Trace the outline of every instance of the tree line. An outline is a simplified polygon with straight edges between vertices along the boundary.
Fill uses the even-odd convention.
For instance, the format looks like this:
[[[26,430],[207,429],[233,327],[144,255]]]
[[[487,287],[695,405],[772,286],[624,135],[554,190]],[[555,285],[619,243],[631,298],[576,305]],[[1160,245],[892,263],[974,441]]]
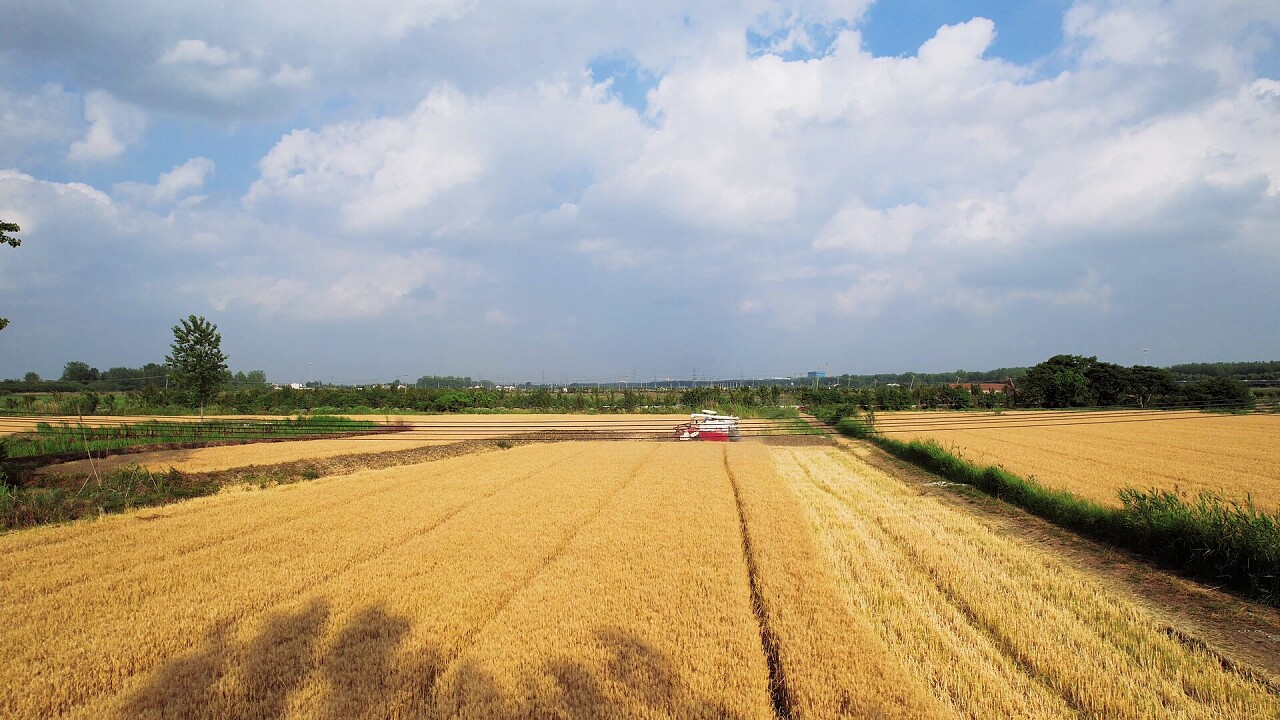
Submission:
[[[1114,407],[1162,408],[1169,407],[1199,407],[1228,409],[1252,407],[1256,399],[1244,381],[1231,377],[1213,376],[1194,380],[1182,380],[1169,369],[1138,365],[1127,367],[1099,361],[1095,356],[1058,355],[1010,377],[1004,392],[988,392],[975,382],[907,387],[898,384],[870,387],[821,387],[796,389],[796,397],[801,404],[814,407],[845,407],[889,411],[913,409],[1030,408],[1056,409]]]

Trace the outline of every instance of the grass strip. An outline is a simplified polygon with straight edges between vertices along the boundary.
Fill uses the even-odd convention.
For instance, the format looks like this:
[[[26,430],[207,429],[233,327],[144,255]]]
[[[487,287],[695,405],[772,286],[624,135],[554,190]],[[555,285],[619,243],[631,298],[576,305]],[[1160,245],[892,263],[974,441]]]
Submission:
[[[844,436],[866,440],[891,454],[950,481],[973,486],[994,497],[1016,505],[1065,529],[1136,552],[1167,568],[1239,592],[1266,604],[1280,607],[1280,517],[1258,509],[1250,498],[1243,503],[1203,491],[1191,501],[1175,492],[1157,488],[1146,490],[1130,487],[1120,490],[1121,508],[1106,507],[1063,490],[1054,489],[994,466],[977,466],[931,440],[901,441],[876,433],[871,423],[859,417],[815,414],[820,418],[834,420],[834,428]]]

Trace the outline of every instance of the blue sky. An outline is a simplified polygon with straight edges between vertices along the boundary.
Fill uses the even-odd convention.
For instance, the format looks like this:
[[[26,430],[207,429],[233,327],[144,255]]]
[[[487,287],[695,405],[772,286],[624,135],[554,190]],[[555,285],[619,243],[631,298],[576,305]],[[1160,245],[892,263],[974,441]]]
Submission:
[[[106,368],[161,360],[178,317],[199,313],[219,324],[234,369],[265,369],[272,379],[354,381],[460,374],[510,379],[784,375],[827,366],[832,372],[931,371],[1029,364],[1066,351],[1122,363],[1221,360],[1280,358],[1271,309],[1280,305],[1280,37],[1280,0],[1030,0],[1024,3],[839,0],[700,2],[661,0],[623,9],[606,4],[392,0],[380,4],[233,1],[218,9],[148,0],[105,0],[11,6],[0,29],[0,218],[22,224],[23,247],[0,253],[0,313],[13,323],[0,336],[0,377],[57,376],[68,359]]]

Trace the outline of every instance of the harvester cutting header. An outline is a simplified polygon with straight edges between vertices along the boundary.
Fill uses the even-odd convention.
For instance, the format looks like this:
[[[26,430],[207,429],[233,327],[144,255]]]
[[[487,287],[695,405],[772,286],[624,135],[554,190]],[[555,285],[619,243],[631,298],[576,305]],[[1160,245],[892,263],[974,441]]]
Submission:
[[[704,409],[701,413],[691,413],[691,422],[676,426],[674,436],[680,440],[697,440],[721,442],[736,440],[740,438],[739,417],[719,414],[713,411]]]

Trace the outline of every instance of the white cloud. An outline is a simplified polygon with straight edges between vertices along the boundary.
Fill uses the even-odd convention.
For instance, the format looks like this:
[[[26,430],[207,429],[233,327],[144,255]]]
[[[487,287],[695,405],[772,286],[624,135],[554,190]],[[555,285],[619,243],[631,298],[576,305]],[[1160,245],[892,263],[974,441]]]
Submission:
[[[490,325],[506,327],[514,325],[515,321],[510,315],[503,311],[498,309],[493,309],[486,312],[484,316],[485,322]]]
[[[215,169],[215,163],[206,157],[193,158],[161,175],[156,183],[151,185],[147,184],[126,182],[116,184],[113,188],[114,193],[138,203],[149,205],[163,205],[170,204],[202,188],[207,178],[212,175]]]
[[[202,40],[196,39],[185,39],[179,41],[160,58],[160,63],[168,65],[177,64],[201,64],[213,67],[222,67],[239,62],[239,54],[231,52],[219,47],[209,45]]]
[[[253,50],[246,52],[211,45],[200,39],[182,39],[166,50],[159,59],[154,69],[156,81],[169,87],[171,91],[222,107],[246,106],[260,102],[271,103],[282,95],[286,97],[308,85],[313,79],[311,68],[295,66],[287,62],[270,63],[262,51]]]
[[[66,147],[82,130],[83,123],[80,99],[57,84],[46,84],[31,94],[12,92],[0,87],[0,165],[30,159],[37,152],[50,150],[52,146]]]
[[[415,236],[446,233],[511,220],[531,212],[542,216],[554,209],[561,223],[574,221],[573,203],[556,197],[552,207],[545,206],[560,178],[609,172],[634,147],[642,126],[637,116],[608,98],[604,88],[581,78],[471,99],[452,87],[435,88],[412,112],[402,116],[333,125],[316,130],[296,131],[285,137],[259,163],[261,173],[244,198],[249,207],[312,214],[319,209],[349,233],[402,231]]]
[[[106,92],[95,90],[86,94],[84,100],[84,118],[91,125],[83,138],[71,144],[67,159],[77,162],[97,162],[116,158],[140,139],[146,123],[145,113],[140,109],[117,100]]]
[[[868,3],[672,3],[563,5],[552,14],[523,3],[405,2],[366,8],[339,3],[254,5],[240,35],[198,11],[169,26],[148,46],[132,95],[92,93],[84,113],[92,126],[73,152],[83,159],[117,156],[133,141],[109,110],[114,97],[142,98],[182,112],[243,119],[275,102],[309,121],[281,132],[237,204],[197,197],[215,167],[224,181],[245,170],[210,150],[160,176],[113,185],[112,198],[87,185],[45,185],[29,210],[21,193],[0,196],[0,212],[22,211],[38,229],[72,206],[167,262],[179,251],[201,259],[164,272],[166,286],[221,312],[304,321],[405,322],[421,313],[441,322],[461,312],[472,332],[514,337],[546,330],[547,317],[579,317],[583,328],[613,317],[639,328],[620,341],[601,328],[587,338],[654,354],[722,329],[728,339],[767,324],[812,348],[839,346],[832,333],[803,336],[804,323],[850,321],[891,331],[901,322],[981,328],[1048,313],[1086,328],[1136,315],[1184,301],[1192,289],[1169,278],[1199,273],[1211,258],[1244,273],[1276,270],[1280,188],[1280,83],[1254,68],[1276,31],[1276,1],[1081,0],[1065,18],[1064,72],[1052,74],[996,58],[998,27],[983,17],[941,28],[911,56],[873,57],[856,28]],[[656,83],[640,111],[617,100],[622,80],[594,82],[584,68],[600,56],[617,57]],[[0,118],[0,130],[36,147],[41,130]],[[1275,298],[1269,285],[1239,281],[1232,288],[1242,297]],[[29,95],[34,107],[64,103],[65,90]],[[768,51],[806,47],[819,52],[791,63]],[[286,15],[297,21],[296,35],[281,34]],[[792,345],[780,342],[760,351],[780,356]],[[512,307],[520,321],[498,334]]]
[[[840,314],[872,319],[882,314],[887,306],[897,297],[920,290],[924,282],[922,275],[912,270],[895,271],[891,270],[877,270],[864,273],[855,283],[836,293],[833,299],[835,310]]]

